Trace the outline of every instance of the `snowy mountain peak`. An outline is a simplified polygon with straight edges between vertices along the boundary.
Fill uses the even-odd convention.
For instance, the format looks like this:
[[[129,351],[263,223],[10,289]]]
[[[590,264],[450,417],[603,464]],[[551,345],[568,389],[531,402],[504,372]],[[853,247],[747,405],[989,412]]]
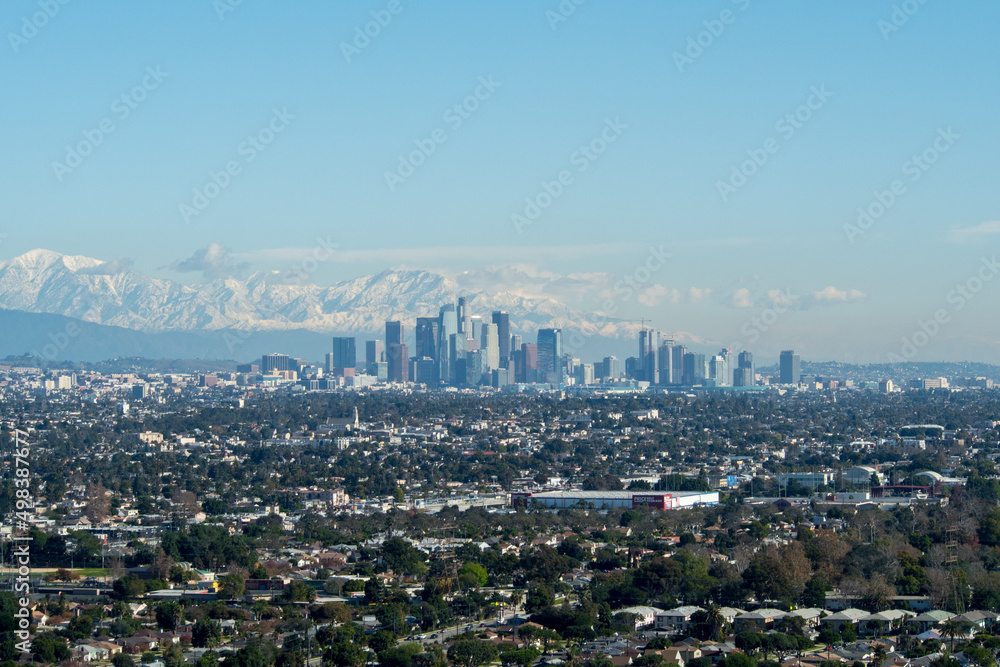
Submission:
[[[196,287],[146,276],[132,269],[126,262],[109,262],[37,249],[0,264],[0,308],[61,315],[145,332],[196,331],[235,329],[263,331],[307,330],[325,333],[377,334],[383,330],[385,320],[398,318],[411,323],[417,317],[437,314],[441,305],[455,302],[461,291],[453,279],[425,270],[389,270],[344,281],[325,287],[291,280],[280,272],[257,272],[244,281],[227,276]],[[487,318],[492,310],[509,310],[513,330],[524,335],[546,326],[573,327],[586,334],[621,335],[634,328],[628,323],[603,320],[599,329],[593,318],[552,298],[521,295],[497,285],[497,290],[464,292],[474,312]]]

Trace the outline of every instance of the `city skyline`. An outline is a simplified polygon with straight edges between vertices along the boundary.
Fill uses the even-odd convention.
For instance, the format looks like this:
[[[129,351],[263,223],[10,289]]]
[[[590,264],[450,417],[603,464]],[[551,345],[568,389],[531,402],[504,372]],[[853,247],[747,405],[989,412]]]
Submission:
[[[400,267],[433,271],[457,282],[466,294],[485,289],[556,299],[576,309],[684,332],[714,347],[740,342],[778,350],[791,346],[810,358],[871,362],[890,359],[1000,361],[993,313],[1000,302],[994,246],[1000,230],[994,196],[997,90],[988,85],[999,51],[988,29],[1000,15],[997,5],[982,0],[951,8],[930,3],[850,2],[828,7],[735,0],[706,5],[566,3],[421,6],[398,0],[350,6],[307,2],[277,9],[244,3],[117,5],[111,14],[66,4],[19,0],[3,6],[5,79],[15,94],[0,115],[12,128],[0,166],[9,205],[0,256],[9,261],[39,247],[194,286],[271,271],[287,283],[326,286]]]

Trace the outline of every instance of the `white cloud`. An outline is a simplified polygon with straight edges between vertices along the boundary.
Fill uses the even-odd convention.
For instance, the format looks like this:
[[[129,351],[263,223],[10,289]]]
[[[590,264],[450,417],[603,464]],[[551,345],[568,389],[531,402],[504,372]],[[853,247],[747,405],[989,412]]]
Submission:
[[[962,243],[975,242],[985,237],[1000,234],[1000,220],[984,222],[973,226],[961,228],[956,228],[949,231],[948,236],[949,240],[954,243]]]
[[[731,305],[737,308],[749,308],[753,307],[754,303],[750,290],[747,288],[740,288],[731,296]]]
[[[709,297],[712,293],[710,288],[693,287],[685,289],[671,288],[658,284],[653,284],[647,287],[638,290],[636,299],[639,303],[648,307],[653,307],[665,304],[697,304]]]
[[[821,290],[813,292],[811,296],[814,301],[821,302],[839,302],[856,301],[865,299],[867,295],[860,291],[855,289],[847,290],[840,290],[833,286],[827,286]]]
[[[75,273],[93,275],[113,275],[133,269],[134,261],[130,258],[123,258],[118,260],[106,261],[92,267],[85,267],[77,269]]]
[[[247,268],[246,264],[234,263],[231,255],[227,247],[221,244],[212,242],[208,246],[198,249],[188,259],[173,261],[167,268],[180,273],[191,272],[201,272],[203,277],[209,279],[229,276],[242,272]]]

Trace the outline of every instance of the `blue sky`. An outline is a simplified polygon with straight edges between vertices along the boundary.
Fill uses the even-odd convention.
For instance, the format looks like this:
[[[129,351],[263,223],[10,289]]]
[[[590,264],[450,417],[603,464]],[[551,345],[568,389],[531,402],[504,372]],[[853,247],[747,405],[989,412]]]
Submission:
[[[849,0],[835,3],[769,2],[562,2],[522,2],[266,2],[217,0],[87,3],[71,0],[41,21],[44,2],[9,0],[0,7],[0,77],[4,91],[0,168],[5,216],[0,257],[9,258],[36,247],[112,260],[130,258],[141,272],[187,282],[204,275],[170,268],[214,243],[224,245],[228,263],[283,270],[328,238],[341,250],[316,273],[316,282],[328,283],[392,267],[427,268],[480,281],[504,275],[516,289],[539,288],[582,308],[599,309],[610,298],[620,313],[713,345],[745,344],[766,357],[793,346],[806,358],[883,362],[942,308],[949,319],[907,358],[1000,360],[996,320],[1000,281],[989,279],[960,308],[948,293],[973,278],[1000,241],[997,202],[1000,49],[994,35],[1000,12],[996,2]],[[519,231],[511,220],[565,171],[570,179],[550,205]],[[901,193],[863,234],[845,229],[895,181]],[[386,183],[400,160],[430,140],[435,148],[402,182]],[[734,166],[763,152],[767,157],[739,187],[719,195]],[[67,148],[96,136],[103,123],[114,130],[68,171]],[[374,17],[392,20],[346,58],[343,50]],[[227,185],[196,214],[188,214],[213,173]],[[652,247],[668,247],[672,258],[648,276],[640,270]],[[752,322],[774,307],[778,292],[792,297],[765,331]],[[603,134],[613,138],[593,160],[577,152]],[[644,279],[627,299],[613,285],[628,275]],[[937,161],[915,171],[911,158],[926,151]],[[261,133],[272,142],[256,151],[243,141]],[[796,128],[778,121],[799,112]],[[232,161],[239,173],[217,176]],[[460,119],[454,105],[470,106]]]

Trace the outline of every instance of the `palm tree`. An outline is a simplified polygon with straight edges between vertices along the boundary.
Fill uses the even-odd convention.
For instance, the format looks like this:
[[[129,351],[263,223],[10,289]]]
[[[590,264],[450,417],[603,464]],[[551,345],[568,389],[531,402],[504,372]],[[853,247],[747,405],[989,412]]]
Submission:
[[[942,627],[944,635],[950,638],[950,652],[954,654],[954,643],[955,637],[966,633],[971,625],[968,621],[960,620],[954,618],[945,621]]]
[[[710,630],[709,636],[711,640],[718,641],[725,623],[725,618],[721,615],[719,606],[713,603],[704,611],[704,623]]]
[[[887,652],[885,647],[881,642],[876,642],[873,648],[873,658],[871,662],[871,667],[881,667],[887,656]]]

